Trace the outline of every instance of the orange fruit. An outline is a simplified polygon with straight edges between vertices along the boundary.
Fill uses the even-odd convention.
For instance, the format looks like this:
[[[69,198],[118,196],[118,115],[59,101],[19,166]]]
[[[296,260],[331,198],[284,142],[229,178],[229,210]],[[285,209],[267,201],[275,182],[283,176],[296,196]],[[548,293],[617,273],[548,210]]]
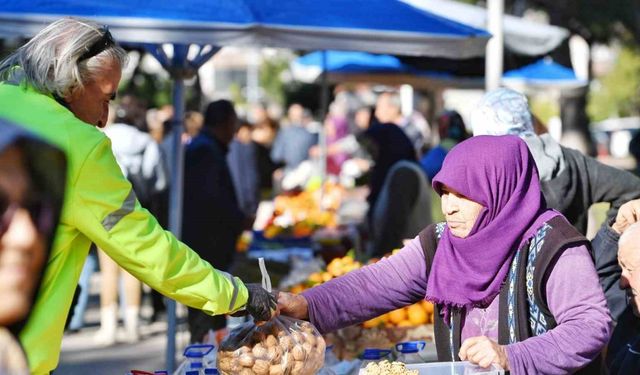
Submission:
[[[318,272],[316,272],[309,275],[308,280],[312,283],[317,284],[315,283],[320,283],[323,281],[322,278],[322,274]]]
[[[395,325],[397,326],[395,327],[412,327],[415,325],[411,323],[411,322],[407,320],[404,320]]]
[[[323,282],[327,282],[331,280],[333,278],[332,274],[331,274],[327,272],[323,272],[321,275],[322,279]]]
[[[377,327],[382,324],[384,324],[382,317],[378,317],[374,318],[364,322],[363,325],[364,328],[372,328]]]
[[[432,303],[428,301],[424,300],[420,302],[422,303],[421,304],[424,309],[428,314],[432,314],[434,312],[434,308],[433,303]]]
[[[398,324],[402,321],[407,319],[407,313],[404,308],[402,308],[389,312],[388,314],[389,322],[390,322],[397,325]]]
[[[305,290],[303,285],[295,285],[297,286],[292,287],[290,291],[290,292],[294,294],[298,294],[304,291]]]
[[[408,307],[407,316],[408,314],[408,320],[415,326],[416,326],[428,323],[428,314],[424,309],[421,304],[415,304]]]

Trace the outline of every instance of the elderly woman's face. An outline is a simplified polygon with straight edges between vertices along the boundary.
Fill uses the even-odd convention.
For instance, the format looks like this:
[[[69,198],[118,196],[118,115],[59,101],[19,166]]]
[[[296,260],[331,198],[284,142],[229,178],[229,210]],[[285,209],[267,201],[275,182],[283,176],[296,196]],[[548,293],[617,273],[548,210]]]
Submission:
[[[620,287],[626,291],[633,313],[640,318],[640,245],[637,239],[640,234],[640,226],[635,228],[631,227],[631,233],[625,233],[626,238],[624,237],[619,241],[618,257],[618,261],[622,271],[620,282]]]
[[[466,238],[471,231],[479,215],[483,208],[481,204],[471,200],[452,189],[446,186],[442,186],[441,204],[442,212],[445,217],[447,225],[454,236],[461,238]]]
[[[0,153],[0,302],[0,326],[6,326],[14,323],[25,317],[31,306],[32,297],[35,290],[37,280],[45,259],[45,237],[39,233],[30,214],[24,207],[30,182],[25,166],[23,156],[19,149],[12,147]]]
[[[121,68],[119,63],[115,61],[111,61],[95,79],[86,83],[82,89],[76,90],[65,99],[75,116],[85,122],[101,128],[106,126],[109,112],[109,102],[115,98],[121,76]]]

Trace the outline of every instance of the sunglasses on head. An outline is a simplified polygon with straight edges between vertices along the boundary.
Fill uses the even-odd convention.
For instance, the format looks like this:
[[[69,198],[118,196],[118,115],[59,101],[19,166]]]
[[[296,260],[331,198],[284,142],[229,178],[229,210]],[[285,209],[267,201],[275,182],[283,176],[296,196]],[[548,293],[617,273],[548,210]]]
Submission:
[[[50,203],[35,194],[35,192],[30,192],[24,202],[20,203],[10,200],[6,192],[0,191],[0,237],[2,237],[8,230],[15,215],[19,208],[24,208],[29,214],[33,222],[37,229],[41,234],[50,235],[54,223],[53,216],[53,209]]]
[[[95,56],[116,44],[107,26],[106,25],[101,28],[102,33],[101,38],[88,47],[85,53],[84,53],[79,57],[78,62],[81,62]]]

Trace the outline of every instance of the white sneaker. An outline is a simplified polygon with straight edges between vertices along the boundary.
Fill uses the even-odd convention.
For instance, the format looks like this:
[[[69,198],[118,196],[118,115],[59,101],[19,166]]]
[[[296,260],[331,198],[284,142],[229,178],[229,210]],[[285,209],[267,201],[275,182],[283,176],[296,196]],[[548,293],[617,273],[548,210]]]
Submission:
[[[94,343],[99,346],[110,346],[116,343],[117,312],[117,305],[112,305],[107,307],[102,307],[100,311],[101,317],[101,327],[96,333],[94,337]]]

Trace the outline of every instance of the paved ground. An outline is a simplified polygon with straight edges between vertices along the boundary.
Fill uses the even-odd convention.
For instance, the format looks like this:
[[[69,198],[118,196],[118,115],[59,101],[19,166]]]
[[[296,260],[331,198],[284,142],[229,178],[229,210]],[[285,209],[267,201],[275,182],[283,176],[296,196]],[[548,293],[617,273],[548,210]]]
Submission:
[[[99,306],[96,282],[92,282],[92,292],[88,310],[85,316],[86,327],[77,333],[68,333],[63,337],[62,352],[59,366],[53,375],[84,375],[88,374],[103,375],[125,375],[129,370],[136,369],[150,371],[165,369],[166,333],[167,325],[165,320],[148,325],[142,318],[140,330],[142,338],[140,342],[134,344],[120,343],[110,347],[99,347],[94,344],[93,337],[99,327]],[[177,339],[178,354],[181,354],[182,350],[188,343],[188,334],[186,330],[186,325],[182,324]],[[143,317],[149,316],[151,312],[148,307],[143,307],[142,312]]]

